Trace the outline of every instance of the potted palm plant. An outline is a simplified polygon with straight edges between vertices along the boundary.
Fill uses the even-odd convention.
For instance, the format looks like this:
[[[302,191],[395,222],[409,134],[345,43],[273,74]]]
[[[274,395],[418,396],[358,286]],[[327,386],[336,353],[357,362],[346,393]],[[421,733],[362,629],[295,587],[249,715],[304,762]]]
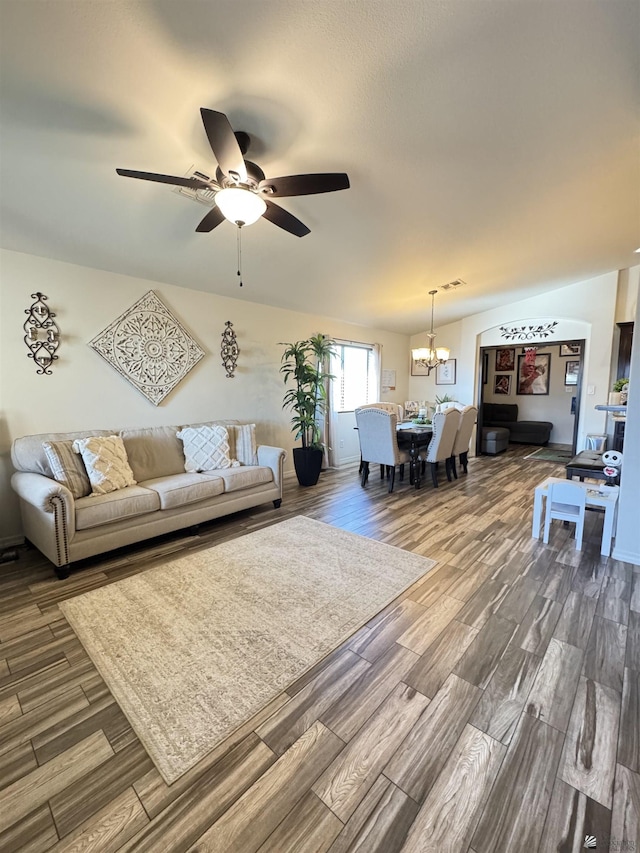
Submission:
[[[284,396],[283,409],[289,408],[294,413],[291,422],[295,437],[301,439],[302,446],[293,450],[294,466],[299,483],[303,486],[311,486],[317,483],[322,465],[323,447],[319,420],[326,410],[326,382],[333,377],[325,369],[326,362],[334,353],[332,340],[319,334],[305,340],[280,344],[286,348],[283,353],[280,371],[283,375],[285,385],[291,384]]]

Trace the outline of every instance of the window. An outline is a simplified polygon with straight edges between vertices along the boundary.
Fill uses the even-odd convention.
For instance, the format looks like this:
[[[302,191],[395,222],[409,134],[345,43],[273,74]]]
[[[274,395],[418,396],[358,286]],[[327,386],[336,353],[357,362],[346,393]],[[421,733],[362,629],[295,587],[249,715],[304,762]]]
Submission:
[[[331,372],[335,377],[331,384],[332,396],[332,408],[334,412],[352,411],[359,406],[367,403],[374,402],[378,399],[378,381],[376,365],[377,360],[373,347],[365,344],[356,344],[336,342],[335,346],[336,356],[332,359]]]

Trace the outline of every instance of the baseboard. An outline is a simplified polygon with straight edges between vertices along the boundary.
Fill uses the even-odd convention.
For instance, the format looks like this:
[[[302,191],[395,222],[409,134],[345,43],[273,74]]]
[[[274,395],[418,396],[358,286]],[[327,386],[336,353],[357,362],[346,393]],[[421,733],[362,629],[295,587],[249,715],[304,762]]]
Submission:
[[[640,566],[640,553],[626,552],[614,547],[612,554],[612,556],[614,559],[629,563],[636,566]]]
[[[24,543],[24,536],[18,535],[0,538],[0,550],[9,547],[13,547],[25,544]]]

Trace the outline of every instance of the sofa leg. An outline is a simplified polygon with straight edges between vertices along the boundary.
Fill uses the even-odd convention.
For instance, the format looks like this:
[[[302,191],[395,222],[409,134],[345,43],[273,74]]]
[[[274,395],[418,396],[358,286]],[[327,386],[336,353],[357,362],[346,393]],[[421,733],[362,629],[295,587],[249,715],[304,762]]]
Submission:
[[[275,509],[281,508],[280,507],[282,503],[282,499],[277,499],[273,501],[273,505]]]
[[[55,571],[56,575],[59,580],[63,580],[68,578],[70,574],[70,564],[66,564],[59,567],[55,567]]]

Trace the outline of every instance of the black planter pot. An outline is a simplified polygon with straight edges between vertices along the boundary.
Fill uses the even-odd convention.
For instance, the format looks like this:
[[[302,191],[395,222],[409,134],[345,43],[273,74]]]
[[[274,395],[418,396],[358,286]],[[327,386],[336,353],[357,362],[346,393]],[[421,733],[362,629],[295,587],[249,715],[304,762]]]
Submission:
[[[323,451],[320,449],[306,448],[293,448],[293,454],[294,466],[300,486],[312,486],[316,484],[319,478],[323,459]]]

